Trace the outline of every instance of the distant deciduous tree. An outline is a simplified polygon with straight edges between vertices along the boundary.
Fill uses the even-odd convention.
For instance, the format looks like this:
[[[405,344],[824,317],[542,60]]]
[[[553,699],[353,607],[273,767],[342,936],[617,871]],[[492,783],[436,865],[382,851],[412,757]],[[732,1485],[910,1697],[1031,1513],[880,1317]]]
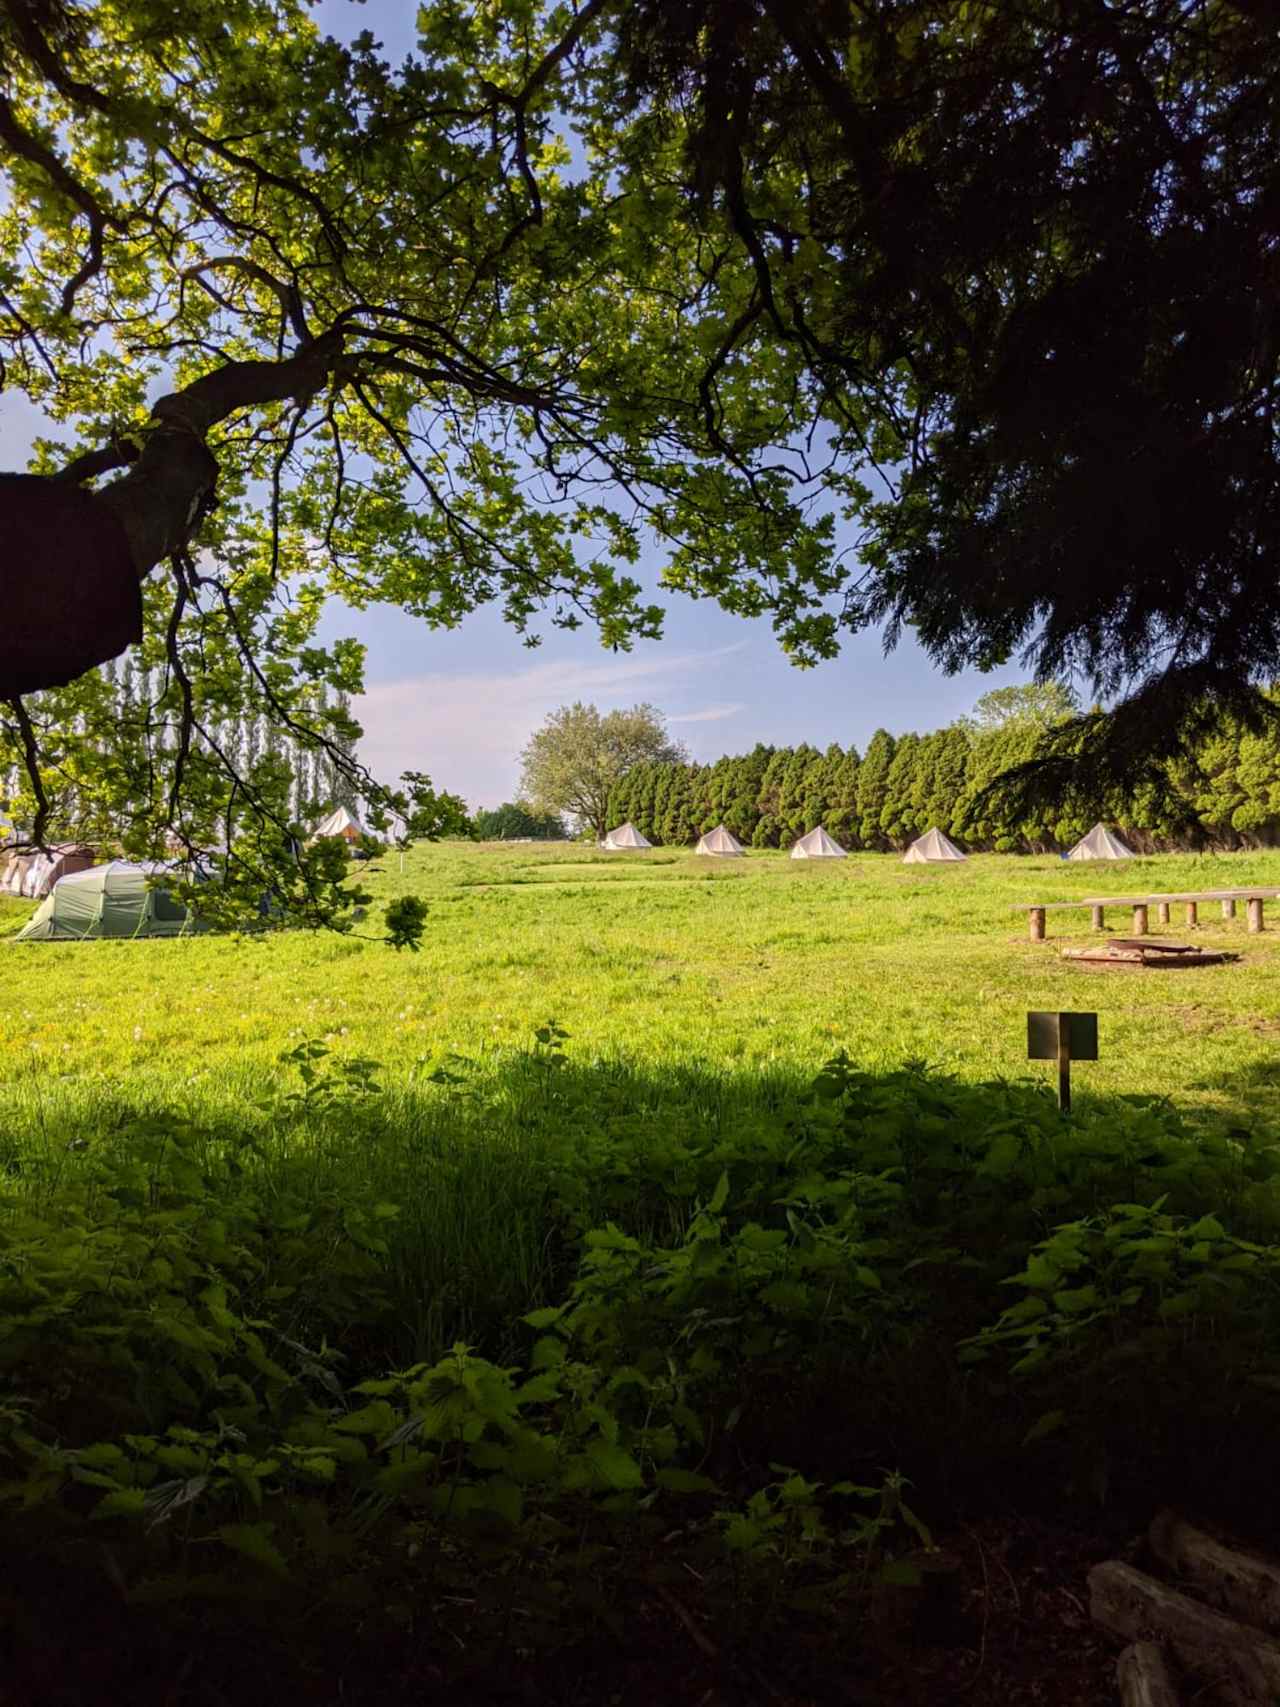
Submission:
[[[668,736],[662,715],[653,705],[643,704],[602,715],[594,705],[578,702],[551,713],[523,751],[522,796],[538,811],[570,814],[578,823],[603,837],[608,828],[610,792],[632,766],[643,764],[669,764],[685,762],[686,751]]]
[[[966,718],[958,720],[978,732],[1017,725],[1048,729],[1065,722],[1077,715],[1080,709],[1076,696],[1066,684],[1056,680],[1004,686],[990,691],[979,698]]]

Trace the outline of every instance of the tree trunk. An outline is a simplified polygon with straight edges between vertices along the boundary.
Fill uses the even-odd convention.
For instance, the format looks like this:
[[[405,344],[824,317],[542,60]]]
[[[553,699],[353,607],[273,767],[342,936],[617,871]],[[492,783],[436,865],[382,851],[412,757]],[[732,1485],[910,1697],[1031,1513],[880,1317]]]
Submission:
[[[1215,1607],[1273,1635],[1280,1635],[1280,1566],[1227,1547],[1167,1510],[1158,1514],[1149,1528],[1149,1541],[1156,1558],[1191,1585]]]
[[[115,656],[141,637],[140,582],[175,552],[186,547],[214,495],[219,466],[205,439],[211,428],[237,411],[292,400],[303,403],[327,382],[342,358],[342,334],[338,329],[311,341],[285,360],[229,362],[156,402],[139,452],[136,446],[106,447],[77,459],[62,476],[0,475],[0,610],[0,700],[64,684]],[[95,494],[76,482],[128,463],[128,472]]]
[[[1096,1566],[1089,1574],[1091,1615],[1096,1624],[1130,1641],[1156,1639],[1171,1650],[1184,1670],[1217,1685],[1229,1707],[1268,1707],[1280,1694],[1280,1647],[1260,1632],[1212,1610],[1126,1564],[1112,1561]]]

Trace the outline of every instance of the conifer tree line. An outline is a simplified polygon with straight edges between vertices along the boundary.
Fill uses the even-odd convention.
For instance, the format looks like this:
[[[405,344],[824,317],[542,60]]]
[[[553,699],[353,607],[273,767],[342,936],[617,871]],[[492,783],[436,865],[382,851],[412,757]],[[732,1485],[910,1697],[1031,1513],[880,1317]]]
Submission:
[[[744,844],[762,848],[786,847],[820,824],[848,850],[900,850],[934,825],[972,851],[1060,852],[1085,834],[1099,813],[1138,851],[1280,844],[1280,743],[1274,736],[1254,735],[1225,723],[1194,755],[1167,766],[1165,788],[1148,785],[1110,796],[1092,810],[1044,808],[1038,816],[1013,816],[1013,808],[983,795],[994,780],[1032,756],[1045,721],[1017,702],[1022,690],[1000,690],[979,703],[974,715],[927,734],[876,731],[865,748],[756,745],[749,753],[722,757],[714,762],[637,765],[619,780],[609,796],[610,826],[629,821],[655,845],[686,845],[721,822]],[[1011,702],[1012,715],[998,715]]]

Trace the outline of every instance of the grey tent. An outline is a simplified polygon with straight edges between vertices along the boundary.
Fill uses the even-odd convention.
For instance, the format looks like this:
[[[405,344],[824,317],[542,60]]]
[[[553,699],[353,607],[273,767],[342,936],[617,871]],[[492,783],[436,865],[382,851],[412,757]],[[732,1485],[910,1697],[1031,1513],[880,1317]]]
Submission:
[[[1064,857],[1069,860],[1114,860],[1134,857],[1132,851],[1099,821]]]
[[[652,845],[629,821],[608,832],[601,844],[602,848],[613,851],[650,849]]]
[[[935,826],[913,842],[904,855],[904,863],[946,863],[963,861],[968,857]]]
[[[818,826],[797,841],[791,850],[790,857],[796,859],[847,858],[846,852],[826,831],[824,827]]]
[[[161,887],[153,887],[150,879],[167,869],[160,864],[142,865],[118,860],[61,878],[14,941],[32,941],[110,938],[169,937],[184,935],[196,928],[186,909]]]
[[[344,807],[339,806],[322,820],[314,829],[313,836],[317,839],[328,837],[340,837],[349,842],[359,841],[366,833],[363,827],[353,815]]]
[[[743,847],[732,834],[722,824],[701,837],[696,846],[695,852],[700,855],[710,855],[724,857],[734,857],[743,855]]]

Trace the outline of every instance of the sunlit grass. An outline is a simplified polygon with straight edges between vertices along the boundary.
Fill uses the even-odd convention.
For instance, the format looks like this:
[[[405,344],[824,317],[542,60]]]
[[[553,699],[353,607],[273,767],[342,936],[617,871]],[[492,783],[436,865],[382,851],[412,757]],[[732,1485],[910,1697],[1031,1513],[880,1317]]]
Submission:
[[[1165,1092],[1188,1104],[1269,1120],[1280,1108],[1280,962],[1276,934],[1253,937],[1205,912],[1196,940],[1241,951],[1238,964],[1178,973],[1091,973],[1061,961],[1062,941],[1086,935],[1087,914],[1050,915],[1050,943],[1031,945],[1017,904],[1099,892],[1280,882],[1280,854],[1156,858],[1108,867],[986,855],[955,869],[908,867],[891,855],[806,866],[769,853],[718,865],[667,850],[610,857],[577,847],[480,848],[450,845],[387,858],[369,880],[380,901],[407,890],[423,895],[432,907],[422,954],[396,954],[376,940],[295,933],[261,938],[4,946],[6,998],[0,1025],[0,1058],[12,1122],[27,1129],[37,1116],[97,1120],[115,1105],[236,1108],[276,1082],[280,1051],[305,1038],[324,1038],[337,1055],[376,1057],[388,1087],[415,1085],[450,1053],[484,1061],[528,1042],[534,1026],[552,1017],[567,1030],[570,1058],[692,1063],[741,1075],[766,1069],[807,1072],[840,1047],[871,1067],[918,1057],[966,1078],[1026,1074],[1024,1014],[1029,1007],[1097,1009],[1103,1059],[1079,1073],[1082,1091]],[[29,910],[6,902],[0,925]]]

